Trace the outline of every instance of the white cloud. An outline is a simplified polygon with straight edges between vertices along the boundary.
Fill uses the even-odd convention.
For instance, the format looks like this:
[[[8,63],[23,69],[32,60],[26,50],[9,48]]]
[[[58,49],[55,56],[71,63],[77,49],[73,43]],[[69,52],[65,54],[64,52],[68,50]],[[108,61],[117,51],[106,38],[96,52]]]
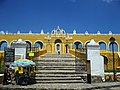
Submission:
[[[105,2],[110,3],[114,1],[120,1],[120,0],[102,0]]]
[[[102,0],[105,2],[109,3],[113,1],[114,0]]]

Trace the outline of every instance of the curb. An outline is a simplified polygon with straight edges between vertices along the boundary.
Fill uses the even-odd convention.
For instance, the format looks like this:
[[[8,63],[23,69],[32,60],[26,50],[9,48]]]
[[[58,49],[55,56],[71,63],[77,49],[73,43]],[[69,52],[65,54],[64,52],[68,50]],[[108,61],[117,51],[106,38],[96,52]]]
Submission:
[[[82,83],[74,84],[36,84],[23,86],[17,85],[4,85],[0,84],[0,90],[88,90],[103,89],[108,89],[116,87],[120,87],[120,82],[114,83],[116,82],[109,82],[107,83],[94,83],[90,84],[84,83],[80,84]]]

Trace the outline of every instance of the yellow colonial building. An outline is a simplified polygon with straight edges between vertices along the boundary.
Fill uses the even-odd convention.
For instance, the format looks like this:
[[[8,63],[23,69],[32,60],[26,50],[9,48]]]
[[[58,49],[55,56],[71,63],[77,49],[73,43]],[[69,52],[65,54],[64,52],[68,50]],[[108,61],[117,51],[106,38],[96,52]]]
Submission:
[[[111,51],[110,45],[111,45],[109,40],[112,35],[116,40],[115,43],[116,49],[115,47],[115,51],[119,51],[120,35],[120,34],[113,34],[110,32],[107,34],[100,34],[100,32],[99,32],[96,34],[90,34],[87,32],[86,32],[83,34],[77,34],[75,30],[74,30],[72,34],[69,34],[62,29],[60,29],[59,25],[56,29],[51,31],[51,33],[46,34],[42,33],[38,34],[34,34],[30,32],[28,34],[22,33],[18,33],[14,34],[12,33],[0,34],[0,47],[2,51],[3,47],[10,47],[12,44],[12,42],[18,40],[20,38],[28,44],[28,47],[40,47],[42,49],[47,49],[47,52],[50,53],[56,53],[58,49],[62,53],[68,53],[70,49],[82,47],[85,47],[87,43],[89,43],[91,39],[93,39],[100,44],[100,49],[109,51],[110,49]],[[3,43],[4,45],[4,46],[2,45]]]
[[[115,63],[116,69],[118,68],[119,70],[120,62],[119,54],[120,40],[120,34],[112,34],[112,32],[110,32],[107,34],[101,34],[99,31],[95,34],[90,34],[87,32],[86,32],[82,34],[77,34],[75,30],[74,30],[72,34],[67,33],[66,31],[62,29],[59,26],[55,29],[50,31],[52,32],[50,33],[45,34],[42,30],[40,34],[33,34],[32,32],[26,33],[19,33],[21,32],[15,33],[10,33],[0,34],[0,50],[4,50],[4,47],[11,47],[13,42],[19,39],[20,38],[27,43],[27,47],[33,48],[31,47],[37,47],[41,49],[42,50],[47,50],[47,53],[58,53],[59,50],[61,54],[69,53],[74,54],[70,52],[72,51],[71,50],[77,49],[82,47],[86,47],[87,43],[89,43],[92,38],[93,40],[94,38],[95,42],[99,43],[101,52],[101,54],[104,58],[105,70],[111,70],[112,68],[112,54],[111,49],[112,51],[112,45],[109,39],[112,37],[116,38],[115,39],[114,47],[115,55]]]

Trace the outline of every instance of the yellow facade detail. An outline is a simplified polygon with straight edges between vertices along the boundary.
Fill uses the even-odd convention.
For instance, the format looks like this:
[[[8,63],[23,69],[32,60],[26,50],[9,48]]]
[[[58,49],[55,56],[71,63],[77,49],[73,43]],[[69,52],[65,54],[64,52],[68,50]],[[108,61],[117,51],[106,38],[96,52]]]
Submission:
[[[35,43],[39,43],[41,46],[41,48],[39,49],[47,50],[47,53],[57,53],[57,49],[58,51],[59,49],[61,54],[68,53],[72,52],[70,50],[74,49],[74,43],[76,42],[80,42],[82,45],[82,47],[86,47],[84,46],[92,39],[96,40],[94,41],[99,43],[101,42],[104,42],[106,48],[105,50],[101,50],[101,55],[105,57],[108,61],[105,61],[105,70],[109,70],[112,69],[112,54],[109,50],[110,40],[109,42],[110,37],[114,37],[116,39],[115,41],[118,47],[118,51],[116,52],[115,51],[115,56],[116,64],[115,62],[116,68],[120,66],[120,62],[118,53],[117,52],[119,52],[120,42],[120,34],[74,34],[76,33],[72,34],[69,34],[64,31],[66,30],[60,29],[59,25],[56,29],[51,31],[51,33],[47,34],[0,34],[0,48],[1,46],[3,41],[7,42],[9,48],[11,46],[12,42],[19,39],[20,38],[24,41],[30,42],[28,43],[32,46],[30,47],[34,47]]]

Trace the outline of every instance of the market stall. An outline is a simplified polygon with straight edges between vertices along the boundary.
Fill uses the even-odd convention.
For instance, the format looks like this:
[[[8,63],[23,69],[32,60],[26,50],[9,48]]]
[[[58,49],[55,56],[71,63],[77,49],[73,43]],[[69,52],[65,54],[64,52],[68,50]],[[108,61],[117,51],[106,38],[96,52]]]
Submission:
[[[31,79],[34,79],[35,73],[35,65],[36,65],[32,60],[24,59],[19,59],[15,61],[11,64],[14,68],[15,66],[15,72],[17,72],[18,71],[20,75],[19,80],[19,84],[28,84],[33,83],[30,81],[35,81]]]

